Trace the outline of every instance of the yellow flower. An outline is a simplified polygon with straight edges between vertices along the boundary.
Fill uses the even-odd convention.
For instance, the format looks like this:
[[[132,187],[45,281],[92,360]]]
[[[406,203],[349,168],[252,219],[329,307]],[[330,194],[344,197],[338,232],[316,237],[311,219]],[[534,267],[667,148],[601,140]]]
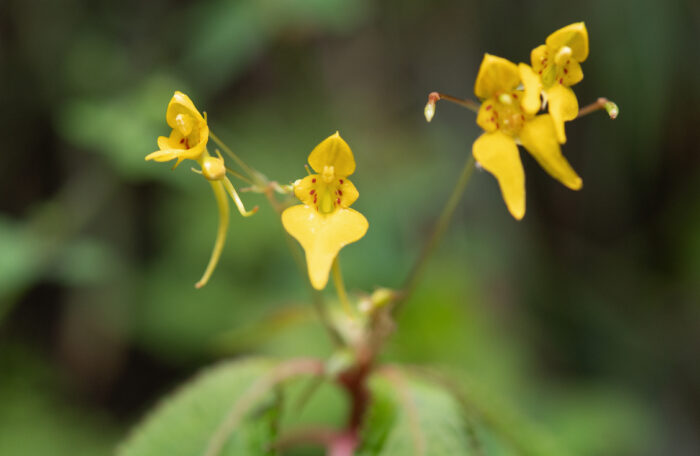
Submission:
[[[196,108],[190,98],[182,92],[176,91],[173,96],[168,106],[166,114],[166,121],[172,129],[169,137],[162,136],[158,138],[158,144],[159,150],[148,155],[145,159],[161,162],[177,159],[174,169],[185,159],[199,160],[205,151],[209,136],[209,129],[205,119]]]
[[[210,156],[206,147],[209,136],[209,130],[206,120],[198,111],[189,97],[181,92],[176,91],[169,103],[166,113],[166,121],[172,129],[169,137],[162,136],[158,138],[158,145],[160,150],[149,154],[145,159],[161,162],[177,159],[174,169],[185,159],[195,160],[200,166],[201,170],[193,170],[202,175],[209,181],[215,197],[219,214],[219,220],[216,241],[206,268],[200,280],[195,284],[195,288],[201,288],[207,283],[217,265],[225,243],[229,221],[229,204],[227,198],[227,194],[232,198],[240,213],[246,218],[257,211],[257,206],[250,211],[246,211],[240,198],[231,182],[226,176],[226,168],[223,158],[217,151],[218,157]]]
[[[305,251],[309,276],[313,287],[320,290],[326,286],[333,261],[342,247],[363,237],[368,228],[368,222],[362,214],[348,207],[359,197],[358,189],[346,178],[355,171],[355,161],[350,148],[337,132],[316,146],[309,156],[308,161],[312,168],[317,174],[310,175],[293,183],[296,197],[304,203],[288,208],[282,213],[282,224],[289,234],[299,241]]]
[[[556,135],[554,124],[550,115],[534,115],[539,109],[538,101],[533,102],[531,94],[518,89],[522,78],[524,64],[517,65],[505,59],[486,54],[481,64],[475,85],[475,93],[482,101],[477,117],[477,124],[486,131],[473,144],[473,155],[477,162],[497,179],[505,202],[512,216],[519,220],[525,215],[525,177],[517,146],[519,142],[549,174],[571,189],[577,190],[581,188],[582,181],[563,156]]]
[[[523,81],[526,91],[538,94],[543,91],[549,106],[548,110],[553,119],[558,141],[562,144],[566,142],[564,127],[564,122],[575,119],[578,114],[578,101],[571,87],[584,79],[580,63],[586,60],[589,52],[589,44],[587,30],[583,22],[571,24],[556,31],[547,37],[545,44],[539,46],[532,50],[531,55],[532,69],[540,78],[524,77]]]

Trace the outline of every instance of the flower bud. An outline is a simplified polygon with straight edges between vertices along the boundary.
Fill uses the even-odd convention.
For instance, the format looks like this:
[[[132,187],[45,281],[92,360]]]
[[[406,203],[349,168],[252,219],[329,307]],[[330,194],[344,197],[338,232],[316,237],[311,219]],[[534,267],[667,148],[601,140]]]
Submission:
[[[611,119],[615,119],[618,115],[619,113],[619,109],[617,105],[613,102],[609,101],[604,104],[604,108],[607,112],[609,116]]]
[[[213,181],[217,181],[223,179],[226,173],[224,162],[221,158],[213,157],[205,157],[202,162],[202,173],[208,180]]]
[[[431,121],[434,116],[436,111],[435,100],[431,98],[426,105],[424,110],[424,114],[427,122],[431,122]]]

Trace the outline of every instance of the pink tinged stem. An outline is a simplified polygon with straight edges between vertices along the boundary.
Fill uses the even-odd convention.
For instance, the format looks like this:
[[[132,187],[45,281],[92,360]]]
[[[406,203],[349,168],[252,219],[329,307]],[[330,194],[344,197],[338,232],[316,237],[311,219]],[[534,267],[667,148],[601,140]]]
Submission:
[[[431,92],[428,97],[429,99],[429,103],[435,104],[438,100],[446,100],[466,108],[474,112],[478,112],[481,104],[477,102],[470,99],[462,99],[451,95],[438,92]]]
[[[226,235],[229,223],[229,207],[226,192],[224,188],[224,184],[220,181],[209,181],[211,185],[216,200],[219,213],[219,221],[216,240],[209,262],[201,279],[195,284],[195,288],[199,289],[206,285],[217,265],[225,243]]]
[[[619,109],[617,105],[613,102],[607,99],[608,98],[601,97],[594,102],[580,109],[577,117],[580,118],[584,116],[592,113],[599,110],[605,110],[608,114],[611,119],[616,119],[619,113]]]
[[[358,445],[358,439],[354,432],[349,432],[338,435],[328,446],[327,456],[352,456],[355,454],[355,450]]]

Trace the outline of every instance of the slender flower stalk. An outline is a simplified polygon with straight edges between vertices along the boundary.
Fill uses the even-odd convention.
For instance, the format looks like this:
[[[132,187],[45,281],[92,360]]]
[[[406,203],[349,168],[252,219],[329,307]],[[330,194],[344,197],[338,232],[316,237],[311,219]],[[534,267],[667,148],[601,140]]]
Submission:
[[[413,267],[400,293],[395,306],[395,311],[398,311],[401,306],[410,296],[414,291],[425,268],[428,260],[439,243],[447,228],[462,197],[474,170],[475,166],[475,159],[470,155],[466,162],[454,187],[451,194],[442,210],[440,215],[437,220],[432,232],[421,253]]]
[[[238,164],[251,179],[255,180],[257,175],[252,168],[245,163],[238,155],[234,153],[232,149],[230,148],[210,130],[209,133],[209,137],[228,155]]]
[[[353,318],[353,310],[349,301],[348,298],[340,266],[338,257],[336,256],[332,266],[332,274],[334,283],[337,293],[339,299],[345,312],[348,317]]]
[[[227,167],[226,168],[226,172],[239,179],[249,184],[250,185],[254,185],[253,181],[239,173]]]

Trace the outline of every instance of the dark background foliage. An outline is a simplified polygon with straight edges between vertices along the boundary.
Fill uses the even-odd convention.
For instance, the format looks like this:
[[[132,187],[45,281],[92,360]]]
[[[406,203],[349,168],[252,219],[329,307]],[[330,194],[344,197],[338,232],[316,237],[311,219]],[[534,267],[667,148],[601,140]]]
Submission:
[[[225,254],[209,286],[197,292],[193,287],[206,263],[215,233],[216,211],[208,187],[184,165],[172,173],[168,166],[144,162],[143,157],[156,148],[156,136],[167,133],[164,111],[173,90],[184,90],[209,117],[212,129],[251,164],[284,184],[303,175],[307,153],[321,140],[338,129],[354,150],[359,167],[353,179],[361,194],[356,206],[371,222],[367,237],[341,254],[349,289],[370,291],[376,285],[399,287],[480,131],[471,112],[443,103],[431,125],[424,122],[422,108],[432,89],[469,97],[484,51],[521,62],[552,31],[571,22],[586,21],[592,53],[583,66],[585,78],[575,89],[582,105],[604,95],[618,102],[622,115],[612,122],[601,112],[568,125],[565,153],[585,182],[582,192],[571,192],[546,175],[525,152],[528,210],[523,222],[513,222],[502,203],[494,178],[478,172],[415,297],[408,303],[385,359],[460,367],[564,443],[576,455],[700,454],[700,187],[698,53],[700,6],[691,0],[552,1],[248,0],[167,1],[5,0],[0,6],[0,127],[3,163],[0,169],[0,454],[107,454],[155,401],[202,367],[222,358],[260,352],[278,355],[327,355],[331,348],[309,308],[307,291],[288,254],[277,218],[259,195],[245,195],[246,203],[263,207],[253,219],[233,218]],[[336,402],[326,401],[311,414],[321,420],[337,419]]]

